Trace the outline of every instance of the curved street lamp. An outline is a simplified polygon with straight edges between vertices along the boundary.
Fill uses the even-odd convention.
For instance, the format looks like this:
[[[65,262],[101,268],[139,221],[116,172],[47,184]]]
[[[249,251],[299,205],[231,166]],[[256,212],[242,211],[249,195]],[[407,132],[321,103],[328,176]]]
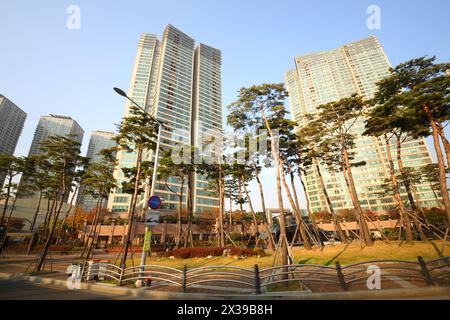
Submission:
[[[155,191],[157,175],[157,169],[159,165],[159,153],[161,137],[161,133],[164,123],[158,120],[151,115],[143,108],[127,95],[125,91],[119,88],[115,87],[112,89],[119,95],[126,98],[131,102],[137,107],[149,116],[154,122],[158,124],[158,132],[156,148],[155,153],[155,158],[151,185],[150,196],[153,196]],[[141,271],[144,272],[145,270],[145,264],[147,252],[143,248],[141,258]],[[145,231],[147,234],[148,228],[150,227],[146,226]],[[127,253],[125,249],[125,258]],[[145,247],[145,242],[144,245]]]

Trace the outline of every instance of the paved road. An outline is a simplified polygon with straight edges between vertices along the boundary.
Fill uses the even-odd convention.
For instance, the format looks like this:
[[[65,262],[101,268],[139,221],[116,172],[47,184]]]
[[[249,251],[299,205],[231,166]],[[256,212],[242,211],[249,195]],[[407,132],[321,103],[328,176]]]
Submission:
[[[131,297],[121,295],[93,293],[85,290],[70,290],[56,286],[35,284],[22,281],[4,280],[0,280],[0,300],[79,300],[100,300],[123,299],[128,299]]]
[[[89,292],[73,291],[58,287],[50,287],[32,283],[19,284],[12,281],[0,281],[0,299],[10,298],[31,299],[120,299],[133,298],[128,296],[117,296],[100,293],[93,294]],[[250,283],[249,286],[228,282],[209,281],[222,276],[210,274],[203,270],[189,275],[188,280],[198,283],[188,287],[189,292],[214,293],[253,293],[253,283],[252,274],[248,274],[248,279],[238,271],[232,279]],[[427,286],[425,280],[419,275],[419,271],[383,269],[382,274],[382,289],[406,288],[411,289]],[[296,278],[301,281],[313,292],[335,292],[340,290],[337,281],[335,271],[329,269],[330,274],[316,273],[307,273],[297,274]],[[45,271],[40,273],[41,277],[63,280],[67,279],[66,268],[78,257],[74,256],[68,256],[54,255],[51,263],[47,263]],[[8,255],[0,258],[0,273],[24,273],[33,262],[34,256],[18,255]],[[367,290],[366,278],[367,274],[365,266],[361,266],[360,273],[354,274],[356,266],[345,270],[345,276],[347,281],[355,277],[362,277],[360,281],[352,283],[349,287],[350,291],[361,290]],[[165,291],[180,291],[179,286],[171,286],[166,282],[162,282],[155,280],[151,289]],[[320,281],[312,281],[311,278],[324,279],[330,278],[336,284]],[[264,280],[268,278],[269,272],[261,272],[260,277]],[[308,266],[299,269],[308,272]],[[111,256],[105,255],[100,258],[111,258]],[[440,284],[441,285],[448,285],[448,282]],[[417,278],[410,278],[411,274]],[[44,294],[39,294],[41,289]]]

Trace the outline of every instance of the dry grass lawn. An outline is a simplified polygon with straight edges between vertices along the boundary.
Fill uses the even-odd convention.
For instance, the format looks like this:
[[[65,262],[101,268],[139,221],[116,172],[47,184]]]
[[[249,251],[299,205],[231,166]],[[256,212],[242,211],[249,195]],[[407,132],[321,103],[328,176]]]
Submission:
[[[442,250],[442,241],[424,242],[416,242],[412,244],[403,243],[399,248],[398,242],[392,242],[388,244],[384,242],[378,241],[371,247],[367,247],[361,248],[360,242],[347,245],[339,244],[332,246],[327,246],[321,251],[318,249],[307,251],[302,248],[293,248],[294,260],[295,264],[309,264],[332,265],[337,261],[344,265],[363,261],[374,260],[392,259],[405,260],[416,260],[418,256],[422,256],[425,260],[429,260],[439,258],[438,250]],[[225,265],[253,268],[256,263],[262,268],[271,267],[273,263],[274,258],[273,254],[268,253],[265,257],[251,257],[238,259],[231,257],[223,257],[182,259],[174,259],[153,257],[147,260],[147,264],[153,264],[166,266],[181,269],[185,264],[190,268],[204,266]],[[135,256],[135,265],[139,263],[139,257]],[[444,254],[448,253],[449,244],[447,244]],[[130,259],[128,265],[132,264]]]

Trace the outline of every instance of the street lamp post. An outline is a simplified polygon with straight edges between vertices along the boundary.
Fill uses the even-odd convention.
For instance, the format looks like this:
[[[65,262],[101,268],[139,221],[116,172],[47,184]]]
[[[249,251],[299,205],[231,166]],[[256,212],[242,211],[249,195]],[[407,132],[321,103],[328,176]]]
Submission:
[[[153,121],[158,124],[158,132],[156,148],[155,153],[155,158],[153,172],[152,176],[150,196],[152,196],[154,193],[156,185],[157,174],[157,170],[159,163],[159,153],[161,138],[161,134],[164,123],[158,120],[151,115],[143,108],[132,99],[121,89],[116,87],[112,89],[118,94],[123,97],[124,97],[134,104],[138,108],[148,115],[149,115],[152,120]],[[147,253],[145,249],[144,250],[145,244],[144,242],[141,257],[141,262],[140,266],[141,272],[145,272],[145,266]],[[146,234],[149,230],[149,227],[147,225],[145,231]]]

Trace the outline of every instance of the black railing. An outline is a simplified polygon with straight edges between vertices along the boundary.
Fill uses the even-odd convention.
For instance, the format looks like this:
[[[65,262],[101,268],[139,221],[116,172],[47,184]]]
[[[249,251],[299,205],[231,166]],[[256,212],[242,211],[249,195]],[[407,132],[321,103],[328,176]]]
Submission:
[[[252,269],[233,266],[207,266],[192,268],[185,266],[181,269],[158,265],[147,265],[143,268],[139,266],[123,269],[115,265],[107,263],[83,263],[81,272],[83,281],[104,281],[119,285],[131,285],[140,280],[153,288],[162,290],[171,288],[185,292],[189,290],[197,290],[210,292],[221,291],[259,294],[263,293],[281,291],[298,291],[329,292],[371,289],[368,283],[377,277],[380,288],[416,287],[431,286],[435,285],[444,286],[450,285],[450,256],[425,262],[422,257],[418,257],[417,261],[393,260],[376,260],[360,262],[343,266],[338,262],[333,266],[302,264],[279,266],[261,269],[257,264]]]

